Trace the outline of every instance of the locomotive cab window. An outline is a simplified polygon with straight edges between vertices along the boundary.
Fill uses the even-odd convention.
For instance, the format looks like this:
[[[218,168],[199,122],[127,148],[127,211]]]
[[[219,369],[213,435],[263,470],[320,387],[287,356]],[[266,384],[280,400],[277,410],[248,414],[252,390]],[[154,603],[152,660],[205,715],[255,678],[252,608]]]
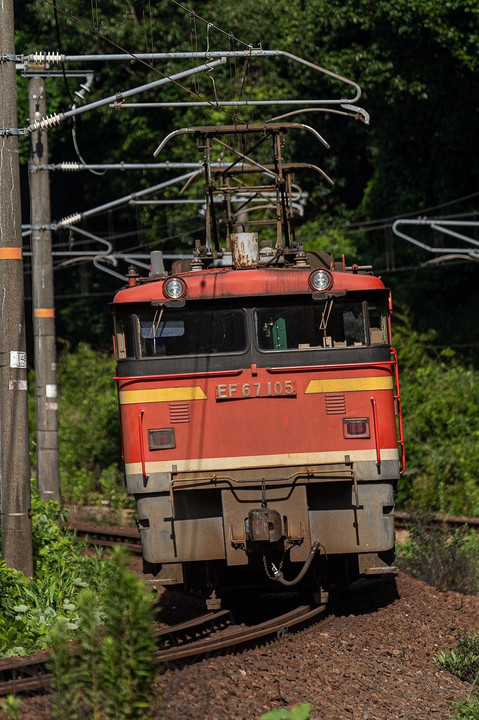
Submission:
[[[259,349],[264,351],[305,349],[327,347],[340,347],[363,346],[387,343],[387,312],[385,304],[367,300],[362,298],[331,297],[319,302],[289,303],[284,305],[278,304],[255,308],[256,337]]]
[[[166,356],[186,356],[208,354],[245,352],[247,340],[245,311],[240,308],[213,308],[210,303],[209,307],[201,306],[177,308],[169,308],[165,305],[155,306],[137,306],[127,315],[115,315],[115,330],[117,353],[117,358],[130,357],[146,358]]]

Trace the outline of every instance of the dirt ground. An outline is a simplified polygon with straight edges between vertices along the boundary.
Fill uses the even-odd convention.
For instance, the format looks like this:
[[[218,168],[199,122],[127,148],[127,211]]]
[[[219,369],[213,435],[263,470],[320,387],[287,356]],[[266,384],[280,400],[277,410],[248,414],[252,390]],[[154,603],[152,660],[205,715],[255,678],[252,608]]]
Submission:
[[[453,701],[467,699],[472,687],[434,665],[433,657],[441,650],[455,645],[463,629],[470,632],[479,630],[479,598],[440,591],[400,573],[396,587],[380,585],[367,589],[360,585],[349,597],[340,613],[300,633],[288,635],[284,639],[231,655],[212,657],[180,669],[167,670],[153,681],[154,717],[160,720],[256,720],[263,712],[280,707],[290,707],[303,702],[311,703],[311,720],[445,720],[450,717]],[[49,698],[24,699],[20,717],[26,720],[50,720]]]

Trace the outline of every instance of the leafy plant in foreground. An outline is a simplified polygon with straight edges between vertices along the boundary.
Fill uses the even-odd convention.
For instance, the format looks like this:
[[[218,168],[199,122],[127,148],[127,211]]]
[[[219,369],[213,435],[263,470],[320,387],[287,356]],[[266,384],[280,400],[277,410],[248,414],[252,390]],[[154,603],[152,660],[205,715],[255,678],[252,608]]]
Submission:
[[[442,651],[434,658],[435,662],[438,666],[447,670],[458,677],[463,681],[471,683],[476,690],[479,682],[479,634],[474,633],[469,636],[466,632],[463,632],[459,640],[457,647],[446,652]],[[479,720],[479,696],[476,695],[471,697],[466,701],[457,704],[454,709],[454,716],[455,720]]]
[[[476,697],[463,702],[456,705],[454,713],[453,720],[479,720],[479,698]]]
[[[125,555],[119,550],[113,553],[110,570],[102,600],[105,610],[101,618],[99,601],[91,590],[85,590],[78,596],[78,631],[76,635],[77,650],[72,657],[68,650],[68,637],[63,620],[52,630],[52,667],[55,695],[53,703],[54,719],[63,720],[68,709],[68,717],[74,720],[86,713],[93,720],[133,720],[150,718],[148,710],[151,681],[152,656],[155,649],[155,643],[152,631],[154,616],[155,598],[128,568]]]
[[[472,633],[469,637],[464,631],[459,640],[457,648],[447,652],[441,651],[435,658],[436,664],[452,673],[461,679],[474,685],[479,684],[479,634]]]
[[[34,562],[34,578],[29,578],[0,562],[0,656],[24,655],[48,647],[47,634],[59,616],[65,618],[65,629],[72,634],[78,626],[77,596],[82,589],[89,587],[101,596],[109,561],[100,553],[84,555],[84,545],[76,541],[72,533],[63,529],[62,525],[65,515],[55,503],[45,503],[33,493],[32,502],[32,523]]]
[[[21,705],[21,699],[13,695],[7,695],[2,704],[1,708],[7,720],[20,720],[19,712]]]
[[[311,705],[308,703],[303,703],[290,709],[282,708],[272,710],[260,716],[259,720],[310,720],[310,715]]]

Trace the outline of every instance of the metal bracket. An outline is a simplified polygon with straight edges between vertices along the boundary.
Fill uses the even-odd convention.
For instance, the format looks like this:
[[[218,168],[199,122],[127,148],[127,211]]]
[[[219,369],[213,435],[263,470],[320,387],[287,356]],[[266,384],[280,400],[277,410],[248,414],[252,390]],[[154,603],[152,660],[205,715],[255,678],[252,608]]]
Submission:
[[[28,131],[22,128],[7,128],[5,129],[0,129],[0,136],[12,136],[27,135]]]
[[[17,55],[4,53],[0,53],[0,62],[12,62],[19,63],[17,62],[23,63],[24,61],[24,56],[22,55]]]

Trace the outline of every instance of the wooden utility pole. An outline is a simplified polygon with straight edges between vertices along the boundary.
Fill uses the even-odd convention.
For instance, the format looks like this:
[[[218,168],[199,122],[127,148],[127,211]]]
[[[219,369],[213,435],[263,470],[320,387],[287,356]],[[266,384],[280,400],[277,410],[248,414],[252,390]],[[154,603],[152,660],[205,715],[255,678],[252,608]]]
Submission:
[[[27,377],[21,223],[20,182],[18,144],[18,132],[13,0],[3,0],[0,4],[0,473],[2,552],[7,565],[21,571],[28,576],[33,576],[32,535],[31,531],[27,396]]]
[[[60,502],[58,447],[57,392],[55,324],[51,230],[45,228],[51,224],[50,211],[50,188],[48,171],[40,170],[40,166],[48,163],[48,138],[46,130],[35,130],[31,136],[30,200],[32,233],[31,237],[32,259],[32,283],[35,383],[35,392],[37,480],[39,493],[43,500]],[[45,81],[40,77],[30,77],[29,82],[29,123],[46,116],[46,102]]]

